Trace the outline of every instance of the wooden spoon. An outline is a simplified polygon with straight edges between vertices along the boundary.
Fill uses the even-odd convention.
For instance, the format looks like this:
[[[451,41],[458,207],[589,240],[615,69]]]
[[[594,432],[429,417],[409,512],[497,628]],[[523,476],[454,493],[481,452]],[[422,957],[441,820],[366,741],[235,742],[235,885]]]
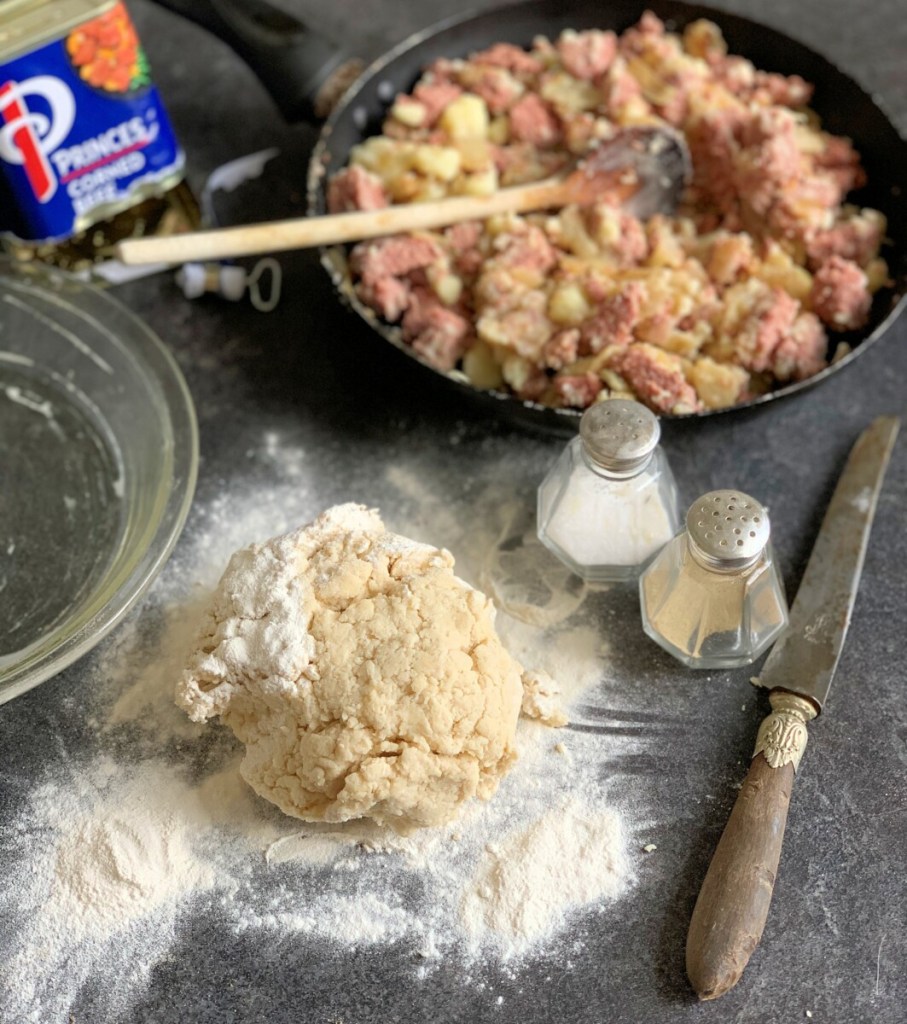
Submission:
[[[650,126],[633,126],[602,142],[584,158],[556,176],[539,182],[503,189],[487,197],[467,197],[393,206],[385,209],[300,218],[161,237],[152,236],[121,241],[114,248],[114,256],[127,265],[214,260],[347,242],[443,226],[509,212],[523,213],[612,198],[642,220],[658,212],[671,213],[675,209],[690,172],[690,157],[683,137],[670,129]]]

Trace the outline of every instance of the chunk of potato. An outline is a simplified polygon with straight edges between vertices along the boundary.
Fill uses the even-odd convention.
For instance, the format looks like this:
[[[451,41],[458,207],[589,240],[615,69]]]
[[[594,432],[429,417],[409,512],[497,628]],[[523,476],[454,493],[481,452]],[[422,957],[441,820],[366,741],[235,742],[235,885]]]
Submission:
[[[451,139],[456,141],[474,138],[482,139],[487,138],[490,121],[488,109],[484,100],[477,96],[468,93],[458,97],[447,106],[439,120],[439,126]]]
[[[501,368],[495,358],[492,348],[488,345],[481,341],[477,341],[465,354],[463,358],[463,370],[470,381],[476,388],[489,389],[500,387],[503,382],[503,376]]]
[[[413,165],[414,169],[425,175],[446,182],[452,181],[460,171],[461,163],[461,157],[459,152],[456,148],[429,144],[421,144],[416,147],[413,157]]]
[[[559,286],[551,294],[548,304],[548,317],[556,323],[568,326],[575,326],[588,318],[592,311],[591,307],[580,285],[574,281]]]

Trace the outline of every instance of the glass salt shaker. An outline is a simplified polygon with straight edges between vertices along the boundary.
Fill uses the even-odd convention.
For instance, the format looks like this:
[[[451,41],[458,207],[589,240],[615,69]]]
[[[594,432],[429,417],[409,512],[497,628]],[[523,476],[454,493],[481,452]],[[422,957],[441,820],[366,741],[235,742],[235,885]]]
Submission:
[[[581,417],[579,435],[569,443],[538,489],[537,528],[540,541],[574,572],[591,583],[635,579],[643,565],[677,532],[681,520],[677,489],[666,455],[659,446],[660,430],[659,420],[647,407],[631,400],[611,399],[590,406]]]
[[[686,529],[675,537],[649,565],[639,581],[644,631],[671,654],[692,668],[734,668],[752,663],[776,640],[788,624],[788,607],[770,543],[770,522],[766,509],[755,499],[737,490],[720,490],[707,493],[691,505],[686,518]]]

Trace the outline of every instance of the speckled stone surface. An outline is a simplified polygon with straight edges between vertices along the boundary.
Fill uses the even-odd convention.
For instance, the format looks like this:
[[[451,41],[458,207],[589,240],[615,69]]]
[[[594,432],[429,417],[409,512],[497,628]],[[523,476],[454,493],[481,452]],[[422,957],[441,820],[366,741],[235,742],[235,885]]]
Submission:
[[[583,925],[584,943],[565,965],[549,960],[508,977],[487,965],[484,989],[465,984],[456,961],[446,963],[424,983],[412,979],[411,952],[400,946],[350,952],[227,932],[215,911],[184,917],[172,950],[150,969],[150,982],[126,1020],[138,1022],[365,1024],[498,1021],[525,1024],[738,1022],[744,1024],[799,1021],[898,1024],[907,1019],[907,799],[907,692],[903,664],[907,579],[907,436],[893,456],[867,558],[861,591],[827,714],[815,726],[794,792],[781,868],[766,934],[740,985],[719,1003],[698,1005],[684,978],[683,951],[687,922],[703,876],[736,794],[766,702],[748,686],[749,671],[695,675],[683,670],[641,635],[635,598],[619,588],[602,597],[602,614],[610,615],[614,670],[626,679],[626,708],[655,708],[684,726],[664,731],[654,752],[622,767],[645,790],[658,818],[657,852],[639,862],[637,886],[612,912]],[[415,371],[339,307],[314,253],[285,256],[285,300],[266,317],[242,305],[186,302],[166,275],[118,291],[174,349],[198,405],[202,458],[196,508],[227,488],[267,479],[267,462],[253,456],[270,430],[312,452],[329,444],[333,459],[315,459],[311,486],[321,489],[324,505],[349,497],[369,501],[369,480],[405,449],[432,452],[468,486],[472,466],[512,452],[514,479],[525,478],[557,453],[562,442],[471,419],[453,395]],[[878,414],[904,414],[907,394],[907,317],[847,370],[801,396],[749,413],[665,426],[664,441],[686,498],[732,483],[770,503],[778,555],[789,593],[794,593],[843,459],[862,427]],[[131,4],[197,184],[214,165],[271,144],[283,151],[237,215],[256,220],[301,212],[306,157],[317,133],[309,126],[286,127],[248,70],[219,42],[147,3]],[[907,126],[907,16],[902,0],[864,4],[855,0],[727,0],[718,6],[761,19],[813,45],[886,101],[903,131]],[[96,654],[0,710],[0,821],[12,822],[46,758],[79,758],[92,742],[79,699]],[[396,39],[459,7],[453,2],[283,0],[287,9],[316,14],[323,30],[344,38]],[[75,1024],[97,1021],[95,994],[89,984],[71,1010]],[[191,515],[183,544],[201,527]]]

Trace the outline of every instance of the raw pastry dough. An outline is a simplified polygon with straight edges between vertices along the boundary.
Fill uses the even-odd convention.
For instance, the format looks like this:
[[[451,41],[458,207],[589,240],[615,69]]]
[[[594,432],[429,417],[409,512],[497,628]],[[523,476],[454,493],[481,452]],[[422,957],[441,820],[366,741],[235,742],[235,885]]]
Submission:
[[[455,576],[451,553],[413,542],[387,531],[376,511],[350,503],[330,509],[306,528],[235,553],[208,608],[195,651],[177,688],[177,703],[197,722],[219,715],[247,747],[240,773],[255,790],[287,813],[307,820],[335,822],[366,816],[404,831],[451,821],[471,797],[489,798],[515,758],[513,739],[522,696],[521,668],[496,637],[492,602]]]

